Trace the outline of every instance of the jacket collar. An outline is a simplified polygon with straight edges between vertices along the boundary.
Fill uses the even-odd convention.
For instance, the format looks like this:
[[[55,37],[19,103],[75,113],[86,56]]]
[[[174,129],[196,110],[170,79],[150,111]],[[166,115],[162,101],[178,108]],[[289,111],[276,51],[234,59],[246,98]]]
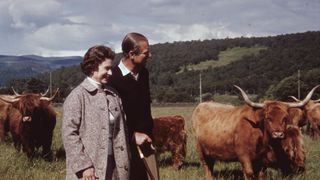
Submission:
[[[92,92],[98,90],[98,87],[93,85],[86,77],[81,84],[81,86],[89,92]]]
[[[90,82],[88,78],[85,78],[81,84],[81,86],[89,92],[91,93],[95,91],[97,91],[98,93],[99,89],[97,86],[96,86],[91,83],[93,82]],[[103,91],[107,93],[114,94],[112,95],[117,95],[116,91],[111,87],[107,85],[104,85],[102,88]]]

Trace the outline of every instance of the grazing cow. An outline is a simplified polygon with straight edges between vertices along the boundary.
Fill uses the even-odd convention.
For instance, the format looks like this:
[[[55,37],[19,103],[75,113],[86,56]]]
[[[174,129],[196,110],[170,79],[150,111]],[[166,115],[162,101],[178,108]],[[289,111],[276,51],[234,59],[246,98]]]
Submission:
[[[28,158],[32,158],[34,154],[34,149],[37,148],[42,147],[42,156],[45,158],[50,160],[52,157],[51,148],[53,132],[56,122],[56,115],[54,110],[50,103],[55,96],[58,90],[53,96],[49,98],[43,96],[43,94],[28,93],[20,94],[15,93],[15,96],[0,96],[0,99],[12,105],[8,118],[9,118],[9,125],[10,129],[16,149],[20,152],[20,144],[22,144],[23,151],[27,154]]]
[[[241,161],[243,172],[245,179],[252,179],[254,175],[264,180],[264,170],[274,162],[277,156],[277,149],[276,145],[280,143],[286,136],[287,123],[289,116],[288,110],[291,108],[303,107],[310,99],[313,93],[318,86],[314,87],[303,101],[298,103],[289,103],[277,101],[266,101],[263,103],[255,103],[251,101],[243,90],[239,86],[234,86],[241,91],[241,93],[247,105],[235,107],[229,105],[225,106],[222,104],[210,102],[200,103],[195,109],[192,116],[193,129],[197,144],[197,148],[201,162],[204,167],[207,179],[213,179],[213,167],[216,160],[225,161]]]
[[[185,156],[186,156],[186,141],[187,137],[186,132],[184,127],[185,125],[185,121],[183,117],[178,115],[174,116],[166,116],[162,117],[154,118],[154,126],[153,131],[154,141],[155,147],[156,145],[157,152],[161,153],[166,151],[170,151],[172,155],[173,168],[176,169],[180,169],[183,164]]]
[[[308,126],[307,130],[310,135],[311,133],[311,137],[315,140],[320,138],[320,99],[318,100],[310,100],[304,107],[304,112],[306,116]],[[293,96],[289,96],[293,99],[298,102],[300,102],[300,100],[299,100]]]

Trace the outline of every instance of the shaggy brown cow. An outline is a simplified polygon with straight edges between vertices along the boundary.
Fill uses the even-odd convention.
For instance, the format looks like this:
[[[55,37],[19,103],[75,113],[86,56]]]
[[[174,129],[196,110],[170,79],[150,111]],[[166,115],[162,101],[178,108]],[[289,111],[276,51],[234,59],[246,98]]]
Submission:
[[[304,112],[306,116],[308,128],[307,129],[308,132],[314,140],[319,139],[320,137],[320,99],[318,100],[310,100],[304,108]],[[299,100],[293,96],[289,96],[295,100],[295,101],[300,102],[300,100]]]
[[[9,130],[9,123],[8,116],[10,112],[12,107],[11,103],[6,102],[0,99],[0,140],[4,140],[7,135],[7,134]],[[12,88],[13,91],[15,95],[0,95],[2,98],[7,99],[12,99],[20,95]],[[39,93],[43,96],[44,96],[48,93],[49,89],[44,93],[45,94]]]
[[[12,108],[9,113],[9,121],[10,131],[12,135],[15,147],[19,152],[20,148],[20,144],[22,144],[23,150],[29,158],[33,158],[34,150],[36,148],[42,147],[42,156],[45,158],[51,159],[51,148],[53,132],[56,122],[56,115],[54,110],[51,106],[50,103],[55,96],[58,90],[51,98],[43,97],[42,94],[27,93],[21,94],[23,95],[17,94],[14,96],[0,96],[0,99],[7,102],[12,104]]]
[[[161,153],[166,151],[170,151],[172,155],[173,168],[176,169],[180,169],[183,164],[185,156],[186,156],[186,141],[187,137],[186,132],[184,127],[185,125],[185,121],[183,117],[178,115],[174,116],[166,116],[162,117],[154,118],[154,127],[153,129],[154,143],[156,147],[157,152]]]
[[[270,159],[266,162],[265,158],[268,153],[272,160],[275,159],[277,151],[273,142],[279,143],[285,136],[286,127],[289,116],[288,110],[291,108],[303,107],[310,99],[313,93],[318,86],[314,87],[303,101],[299,103],[289,103],[277,101],[266,101],[263,103],[255,103],[251,101],[243,90],[239,86],[234,86],[239,89],[247,105],[235,107],[229,105],[225,106],[219,103],[207,102],[199,104],[194,111],[192,117],[193,125],[193,129],[197,144],[197,148],[201,162],[205,169],[207,179],[213,179],[213,167],[216,160],[227,161],[240,161],[242,165],[244,177],[246,179],[252,179],[254,175],[262,179],[264,178],[264,171],[266,166],[271,164]],[[263,164],[267,162],[268,164]]]

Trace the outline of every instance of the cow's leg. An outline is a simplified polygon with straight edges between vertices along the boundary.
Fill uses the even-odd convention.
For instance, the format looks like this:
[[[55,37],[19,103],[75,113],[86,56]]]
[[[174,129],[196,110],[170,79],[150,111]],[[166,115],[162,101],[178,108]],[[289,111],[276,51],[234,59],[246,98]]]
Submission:
[[[306,131],[306,135],[307,133],[310,137],[311,135],[311,129],[309,119],[307,122]]]
[[[320,131],[317,123],[313,122],[312,121],[311,126],[312,138],[315,140],[319,138],[320,134]]]
[[[10,134],[12,134],[12,138],[14,143],[14,146],[18,153],[19,152],[20,152],[21,147],[21,143],[19,135],[12,133]]]
[[[261,168],[260,172],[259,170],[257,174],[259,180],[265,180],[265,171],[266,169],[265,168]]]
[[[0,140],[4,140],[5,138],[5,131],[4,126],[0,121]],[[0,120],[1,122],[1,118]]]
[[[21,136],[22,134],[20,128],[21,127],[20,124],[16,124],[14,123],[10,125],[10,131],[14,144],[15,148],[19,153],[21,149],[22,138]]]
[[[45,138],[45,141],[41,142],[42,146],[42,156],[45,160],[52,161],[53,157],[51,149],[52,141],[53,132],[49,133],[49,135],[47,137],[49,138]]]
[[[265,172],[266,168],[264,167],[263,166],[262,162],[261,160],[257,160],[253,162],[253,168],[254,174],[257,178],[258,177],[259,180],[264,180],[265,178]]]
[[[210,179],[210,180],[214,179],[213,170],[213,168],[215,163],[215,159],[205,156],[204,159],[204,160],[206,164],[206,168],[205,166],[206,170],[206,176],[208,180]]]
[[[34,154],[34,147],[29,145],[25,146],[23,146],[23,150],[27,155],[27,157],[31,160],[33,158]]]
[[[30,159],[28,160],[32,160],[32,159],[34,155],[34,144],[30,137],[27,135],[21,137],[23,152],[25,152],[26,153],[28,158]]]
[[[4,121],[3,119],[0,119],[0,140],[3,140],[1,141],[5,140],[6,135],[7,137],[7,132]]]
[[[252,166],[252,164],[249,157],[242,157],[240,160],[241,164],[242,164],[244,179],[247,180],[253,179],[254,172]]]
[[[200,146],[198,142],[197,145],[197,149],[199,156],[200,161],[203,167],[204,167],[206,179],[208,180],[212,180],[214,178],[213,175],[213,171],[214,161],[212,158],[210,162],[210,158],[205,156],[203,153],[201,146]]]
[[[172,158],[173,166],[174,169],[180,169],[183,164],[184,159],[186,154],[185,151],[185,145],[181,144],[177,145],[175,145],[171,147]]]

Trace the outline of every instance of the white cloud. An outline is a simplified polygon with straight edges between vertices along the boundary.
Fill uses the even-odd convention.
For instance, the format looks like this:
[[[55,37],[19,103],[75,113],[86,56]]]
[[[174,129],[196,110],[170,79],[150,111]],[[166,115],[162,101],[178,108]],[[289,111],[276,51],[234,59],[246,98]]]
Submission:
[[[0,54],[8,54],[17,55],[26,54],[49,55],[81,55],[90,47],[96,44],[105,44],[120,52],[120,43],[125,34],[133,31],[145,34],[150,40],[150,44],[178,41],[246,36],[261,36],[300,32],[311,30],[320,30],[320,0],[292,0],[288,1],[268,0],[233,0],[229,1],[221,0],[132,0],[116,1],[94,0],[48,0],[44,1],[38,0],[1,0],[0,5],[0,35],[2,39],[0,43]]]
[[[12,20],[11,26],[14,28],[28,29],[32,29],[43,26],[54,21],[61,18],[62,17],[52,15],[59,15],[59,13],[61,9],[61,5],[57,2],[53,0],[39,1],[14,0],[9,6],[9,14],[11,15],[13,22]]]
[[[223,38],[228,37],[230,38],[239,36],[242,34],[238,34],[235,32],[233,32],[226,28],[226,26],[220,25],[215,25],[197,24],[193,24],[191,25],[162,25],[158,26],[154,32],[156,34],[164,38],[160,40],[164,42],[175,40],[176,41],[177,41],[200,40],[218,38]]]

